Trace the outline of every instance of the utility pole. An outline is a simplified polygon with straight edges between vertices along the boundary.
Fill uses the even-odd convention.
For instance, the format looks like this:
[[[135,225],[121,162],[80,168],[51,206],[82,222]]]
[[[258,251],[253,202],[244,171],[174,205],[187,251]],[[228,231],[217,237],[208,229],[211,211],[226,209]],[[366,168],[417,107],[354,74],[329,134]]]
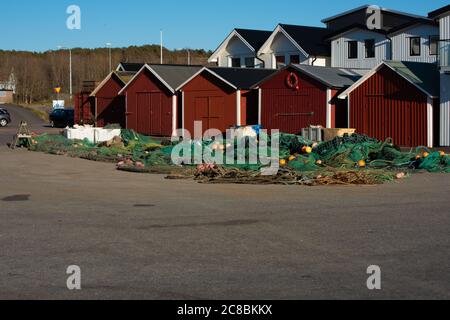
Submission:
[[[108,75],[112,70],[112,44],[110,43],[106,43],[106,45],[109,49],[109,68]]]
[[[160,33],[160,63],[162,66],[163,62],[163,31],[161,28]]]
[[[58,48],[64,50],[68,50],[69,52],[69,89],[70,99],[72,102],[73,92],[73,85],[72,66],[72,49],[67,47],[64,47],[60,45]]]

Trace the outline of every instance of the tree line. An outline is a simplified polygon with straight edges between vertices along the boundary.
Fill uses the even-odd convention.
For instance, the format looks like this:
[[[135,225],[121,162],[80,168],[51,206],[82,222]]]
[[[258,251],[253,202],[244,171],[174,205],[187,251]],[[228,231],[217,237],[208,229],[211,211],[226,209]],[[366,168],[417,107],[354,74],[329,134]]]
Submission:
[[[62,49],[53,51],[40,52],[18,51],[6,51],[0,50],[0,82],[8,80],[11,73],[15,75],[16,82],[15,101],[18,103],[29,104],[51,100],[55,98],[54,88],[59,85],[62,89],[62,97],[68,97],[70,80],[69,73],[69,51]],[[82,48],[72,48],[73,88],[74,93],[80,91],[83,81],[101,81],[109,72],[109,48],[86,49]],[[132,46],[124,48],[111,48],[112,69],[115,69],[120,62],[135,62],[160,63],[160,47],[156,45],[147,45],[143,46]],[[170,64],[188,64],[188,52],[184,50],[170,50],[163,48],[163,62]],[[211,52],[201,49],[189,50],[191,64],[206,65]]]

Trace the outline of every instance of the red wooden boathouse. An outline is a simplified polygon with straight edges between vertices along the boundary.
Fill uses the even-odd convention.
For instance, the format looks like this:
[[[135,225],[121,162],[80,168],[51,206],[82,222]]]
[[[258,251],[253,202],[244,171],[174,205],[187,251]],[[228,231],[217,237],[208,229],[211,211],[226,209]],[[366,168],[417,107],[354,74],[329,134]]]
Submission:
[[[327,128],[347,127],[346,103],[337,99],[337,94],[357,81],[367,70],[322,67],[305,65],[290,65],[268,78],[257,84],[254,88],[259,90],[259,123],[265,128],[271,130],[276,129],[286,133],[299,134],[302,128],[306,128],[312,125],[320,125]]]
[[[425,146],[432,147],[437,144],[435,139],[438,135],[439,125],[439,73],[435,64],[412,62],[401,62],[387,61],[382,63],[341,94],[340,98],[348,99],[349,119],[350,127],[356,128],[358,132],[382,140],[393,138],[395,144],[406,147]]]
[[[198,66],[166,65],[145,65],[129,82],[119,93],[125,96],[126,106],[126,127],[142,134],[156,136],[171,136],[175,130],[179,128],[179,114],[178,110],[180,102],[177,95],[176,87],[202,68]]]

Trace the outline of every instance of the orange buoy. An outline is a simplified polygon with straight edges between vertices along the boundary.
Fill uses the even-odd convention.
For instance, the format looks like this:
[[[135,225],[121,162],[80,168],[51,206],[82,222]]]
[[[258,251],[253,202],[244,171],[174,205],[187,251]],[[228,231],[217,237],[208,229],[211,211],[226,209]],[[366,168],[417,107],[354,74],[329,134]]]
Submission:
[[[359,162],[358,160],[358,166],[362,168],[366,167],[366,162],[364,160],[360,160]]]

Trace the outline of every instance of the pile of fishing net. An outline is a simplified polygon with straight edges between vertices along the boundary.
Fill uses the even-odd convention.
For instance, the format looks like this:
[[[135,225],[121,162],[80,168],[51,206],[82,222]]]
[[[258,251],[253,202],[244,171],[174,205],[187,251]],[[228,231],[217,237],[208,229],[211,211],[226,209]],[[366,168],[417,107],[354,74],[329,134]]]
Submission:
[[[162,147],[160,143],[152,138],[143,136],[129,130],[122,130],[121,137],[115,137],[109,141],[96,144],[88,141],[87,139],[83,140],[71,140],[66,138],[62,135],[56,134],[44,134],[32,137],[32,145],[28,148],[32,151],[42,152],[57,155],[63,155],[96,161],[110,162],[127,161],[131,161],[137,163],[148,154]]]
[[[255,145],[246,140],[240,144],[237,138],[228,140],[188,141],[182,142],[187,144],[187,154],[181,154],[181,158],[185,157],[185,161],[174,162],[172,156],[180,144],[159,140],[138,134],[131,130],[122,130],[121,136],[100,144],[93,144],[86,140],[69,140],[61,135],[44,134],[33,138],[30,150],[99,161],[116,162],[119,170],[135,172],[158,173],[168,174],[171,178],[193,178],[200,182],[211,183],[299,184],[304,185],[347,184],[375,184],[402,178],[416,171],[441,172],[450,173],[450,157],[442,152],[434,152],[424,147],[419,147],[403,153],[391,140],[381,141],[362,135],[356,134],[339,137],[327,142],[315,143],[300,136],[280,133],[271,137],[259,135]],[[280,169],[277,174],[269,177],[261,174],[261,170],[272,165],[261,161],[260,147],[265,150],[267,158],[276,156]],[[202,155],[206,153],[221,161],[205,163],[199,166],[192,160],[196,151]],[[279,143],[278,154],[272,156],[272,144]],[[202,165],[210,166],[205,170]]]
[[[285,158],[287,165],[297,171],[324,170],[328,168],[343,169],[352,169],[393,170],[395,171],[404,170],[408,171],[423,170],[430,172],[439,172],[450,173],[450,157],[441,151],[432,151],[425,147],[420,147],[414,148],[406,152],[402,152],[400,148],[393,144],[391,138],[383,142],[363,135],[354,134],[350,136],[337,137],[330,141],[321,143],[317,145],[313,145],[309,152],[304,152],[293,153],[289,158]]]

